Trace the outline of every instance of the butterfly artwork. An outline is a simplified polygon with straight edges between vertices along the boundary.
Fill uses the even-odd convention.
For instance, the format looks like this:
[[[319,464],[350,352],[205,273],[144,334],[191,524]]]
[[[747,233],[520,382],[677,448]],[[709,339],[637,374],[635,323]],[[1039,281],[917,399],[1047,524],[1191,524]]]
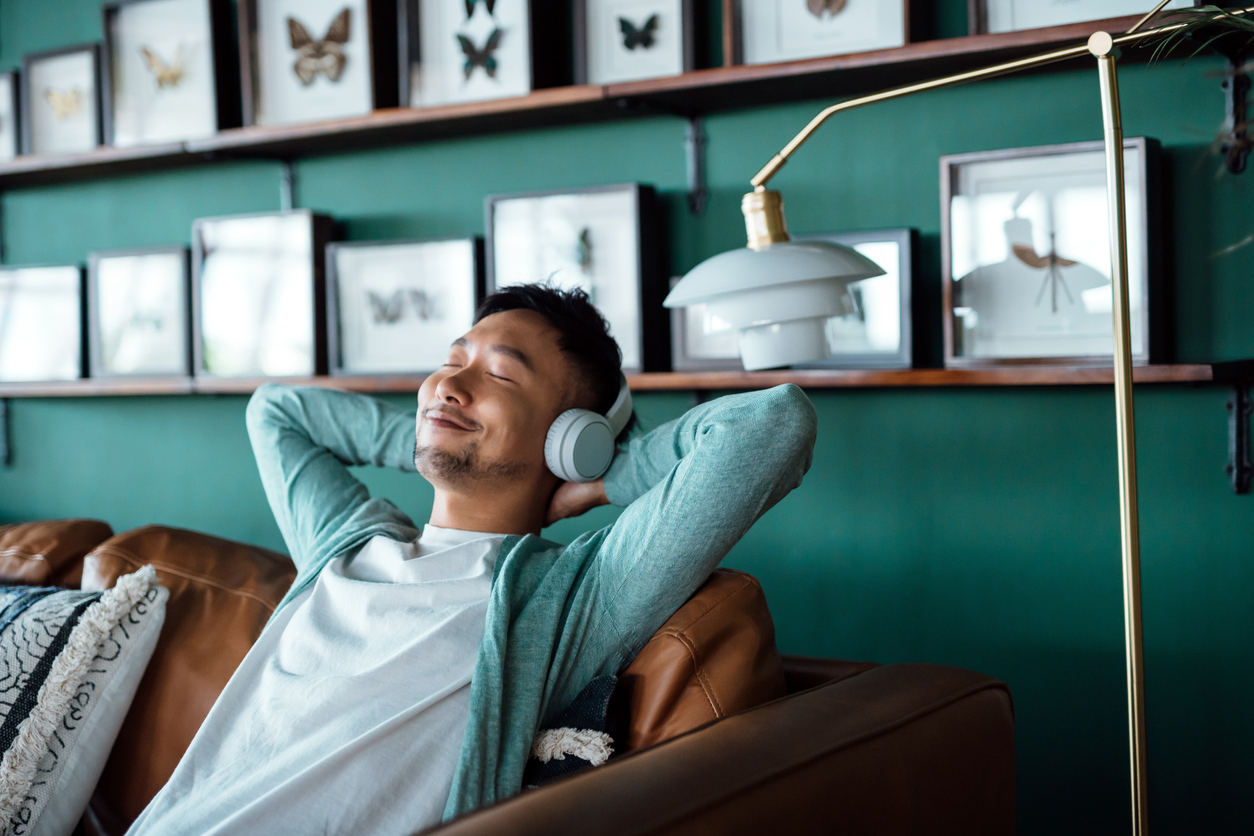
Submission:
[[[1060,257],[1054,248],[1054,237],[1051,233],[1051,248],[1049,253],[1043,256],[1037,254],[1034,247],[1030,244],[1018,243],[1012,244],[1012,252],[1018,260],[1029,267],[1036,269],[1044,269],[1046,273],[1034,305],[1039,306],[1046,291],[1050,290],[1051,302],[1051,313],[1058,313],[1058,290],[1060,286],[1067,297],[1069,303],[1075,303],[1061,271],[1062,268],[1076,266],[1077,261]]]
[[[808,9],[813,16],[820,19],[826,14],[834,17],[842,12],[847,4],[847,0],[806,0],[806,4]]]
[[[321,72],[330,82],[339,82],[348,60],[343,48],[350,38],[351,8],[345,7],[336,15],[322,40],[315,40],[304,25],[290,15],[287,20],[291,48],[298,53],[293,70],[303,85],[309,86]]]
[[[497,26],[488,36],[482,48],[477,48],[472,40],[465,35],[458,33],[456,37],[465,58],[463,69],[465,80],[469,82],[476,67],[482,68],[488,77],[495,79],[498,65],[495,55],[496,51],[500,46],[504,31]]]
[[[623,45],[628,50],[634,50],[638,47],[645,49],[649,49],[653,47],[656,41],[655,34],[659,25],[659,19],[657,14],[653,14],[638,28],[632,21],[620,16],[618,22],[623,38]]]
[[[477,5],[482,2],[490,16],[495,14],[495,7],[497,0],[464,0],[467,20],[473,17]]]
[[[591,275],[593,267],[593,248],[590,228],[586,227],[581,229],[578,237],[576,247],[576,261],[581,271],[585,275]]]
[[[140,51],[148,68],[152,73],[156,81],[158,89],[173,88],[178,87],[186,74],[182,46],[180,46],[174,60],[167,63],[154,51],[144,45]]]
[[[396,324],[403,318],[406,300],[408,301],[418,319],[424,322],[440,318],[439,297],[413,288],[406,290],[397,289],[388,298],[373,291],[366,291],[373,322],[377,324]]]
[[[83,95],[79,88],[75,87],[66,91],[62,91],[51,88],[45,90],[44,96],[53,109],[55,117],[59,122],[78,116],[82,109]]]

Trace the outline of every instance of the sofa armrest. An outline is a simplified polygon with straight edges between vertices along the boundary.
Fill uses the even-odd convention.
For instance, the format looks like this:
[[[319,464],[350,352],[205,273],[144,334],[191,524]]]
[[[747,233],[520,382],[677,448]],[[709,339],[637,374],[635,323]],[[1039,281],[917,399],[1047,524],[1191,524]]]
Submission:
[[[902,664],[871,668],[861,674],[783,698],[702,727],[664,743],[458,819],[436,830],[443,836],[478,834],[549,834],[563,832],[610,834],[809,834],[827,832],[889,834],[916,833],[1011,834],[1014,830],[1014,750],[1013,711],[1008,688],[998,681],[970,671],[934,665]]]

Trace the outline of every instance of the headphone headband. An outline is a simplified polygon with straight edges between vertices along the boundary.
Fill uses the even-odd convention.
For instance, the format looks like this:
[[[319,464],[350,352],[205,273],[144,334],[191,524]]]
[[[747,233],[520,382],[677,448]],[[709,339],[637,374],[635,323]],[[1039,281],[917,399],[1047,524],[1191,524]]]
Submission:
[[[620,371],[620,390],[613,404],[606,414],[613,436],[617,438],[629,421],[632,413],[633,403],[629,387],[624,375]]]

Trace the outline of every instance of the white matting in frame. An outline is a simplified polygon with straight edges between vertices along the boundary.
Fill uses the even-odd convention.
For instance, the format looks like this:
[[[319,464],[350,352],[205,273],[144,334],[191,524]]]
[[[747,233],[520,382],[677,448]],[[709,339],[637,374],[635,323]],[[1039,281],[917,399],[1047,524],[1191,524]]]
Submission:
[[[904,0],[789,0],[741,0],[740,30],[744,64],[758,64],[899,47],[907,41],[907,24]]]
[[[693,36],[684,29],[690,21],[686,19],[683,0],[583,0],[585,4],[587,67],[587,83],[603,84],[681,74],[686,70],[686,44]]]
[[[39,154],[74,153],[90,151],[98,146],[100,133],[97,54],[93,46],[55,55],[33,56],[27,61],[25,70],[26,106],[23,116],[28,122],[29,153]]]
[[[33,266],[29,267],[0,267],[0,382],[70,380],[81,377],[81,304],[82,294],[81,269],[77,266]]]
[[[642,369],[643,351],[641,346],[639,193],[633,187],[558,194],[508,197],[492,201],[493,287],[549,282],[560,288],[583,288],[606,319],[622,352],[624,369]]]
[[[368,0],[254,0],[256,23],[256,86],[253,118],[254,124],[280,124],[324,120],[369,114],[373,107]]]
[[[18,131],[17,76],[15,72],[0,73],[0,160],[12,159],[19,153],[20,143]]]
[[[476,240],[467,238],[438,241],[334,244],[328,246],[328,266],[333,277],[334,296],[338,357],[333,359],[337,373],[353,374],[428,373],[444,365],[450,345],[473,327],[479,270]]]
[[[421,62],[412,69],[410,106],[418,107],[446,103],[484,100],[524,95],[532,91],[529,0],[419,0]]]
[[[187,252],[183,247],[151,252],[101,253],[92,255],[90,282],[92,365],[93,376],[152,375],[185,375],[189,374],[188,349],[189,345]]]
[[[125,147],[148,143],[172,142],[211,136],[217,129],[217,105],[214,54],[209,0],[146,0],[121,4],[111,12],[109,38],[113,145]]]
[[[984,22],[988,33],[1015,31],[1118,17],[1147,14],[1157,4],[1148,0],[1060,0],[976,0],[983,3]],[[1195,7],[1195,0],[1172,0],[1165,8],[1169,10]]]

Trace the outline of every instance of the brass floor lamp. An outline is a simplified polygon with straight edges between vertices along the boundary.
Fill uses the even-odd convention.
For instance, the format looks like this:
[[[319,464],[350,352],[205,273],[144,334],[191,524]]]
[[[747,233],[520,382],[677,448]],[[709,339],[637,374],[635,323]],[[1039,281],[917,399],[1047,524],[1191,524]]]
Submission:
[[[826,254],[812,245],[791,242],[786,229],[781,195],[765,186],[793,154],[828,118],[850,109],[1089,55],[1097,59],[1103,113],[1113,285],[1114,375],[1119,478],[1125,642],[1128,696],[1133,833],[1142,836],[1147,832],[1147,777],[1138,513],[1129,301],[1123,143],[1116,64],[1121,47],[1186,28],[1183,22],[1143,28],[1170,0],[1163,0],[1124,35],[1095,32],[1086,44],[894,89],[836,104],[823,110],[751,180],[754,190],[741,200],[749,241],[747,249],[717,255],[694,268],[674,289],[666,303],[670,308],[705,302],[740,329],[742,358],[747,369],[781,364],[758,358],[785,358],[784,363],[819,357],[802,357],[813,340],[800,333],[836,310],[838,302],[823,303],[823,292],[834,300],[850,282],[873,274],[834,245],[826,245]],[[791,293],[794,310],[754,319],[743,311],[778,301]],[[1231,13],[1244,16],[1254,8]],[[826,257],[825,268],[815,266]]]

